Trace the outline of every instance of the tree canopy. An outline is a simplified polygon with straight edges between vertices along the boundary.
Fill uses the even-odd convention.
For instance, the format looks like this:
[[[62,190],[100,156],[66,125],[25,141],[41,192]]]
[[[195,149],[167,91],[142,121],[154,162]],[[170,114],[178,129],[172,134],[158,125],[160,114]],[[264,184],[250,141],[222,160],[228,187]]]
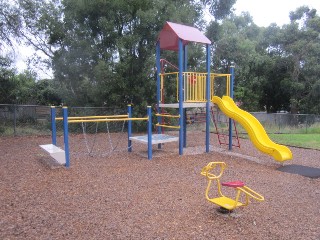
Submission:
[[[54,78],[40,83],[32,73],[24,73],[23,78],[11,67],[12,59],[6,55],[1,55],[0,76],[1,86],[6,86],[4,92],[10,92],[12,96],[1,97],[1,103],[7,103],[20,96],[27,101],[36,93],[39,104],[53,104],[60,101],[69,105],[106,106],[124,106],[130,102],[139,107],[155,103],[155,46],[158,34],[166,21],[181,23],[196,27],[205,32],[212,42],[212,70],[216,72],[228,72],[231,62],[236,63],[235,94],[236,100],[241,100],[244,108],[250,111],[261,111],[276,112],[281,110],[305,113],[320,113],[320,40],[320,19],[316,10],[303,6],[290,13],[290,24],[280,26],[273,24],[267,27],[258,27],[248,13],[235,15],[232,8],[236,1],[206,0],[197,1],[191,0],[119,0],[115,1],[99,0],[56,0],[52,1],[34,0],[13,0],[14,4],[4,0],[0,0],[1,12],[1,32],[0,47],[13,46],[13,42],[28,44],[46,58],[34,58],[35,62],[41,63],[53,69]],[[192,45],[189,52],[189,68],[202,68],[203,48]],[[31,83],[40,88],[37,93],[31,91],[23,95],[21,89],[29,89]],[[164,57],[173,62],[177,62],[177,56],[171,52],[166,52]],[[207,9],[214,18],[210,23],[206,21]],[[14,79],[19,79],[23,84],[17,85]]]

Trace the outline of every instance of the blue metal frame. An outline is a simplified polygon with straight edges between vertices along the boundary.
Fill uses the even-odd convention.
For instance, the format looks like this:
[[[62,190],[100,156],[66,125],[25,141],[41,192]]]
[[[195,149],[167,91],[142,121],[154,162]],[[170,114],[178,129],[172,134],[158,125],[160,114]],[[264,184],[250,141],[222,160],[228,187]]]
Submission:
[[[55,121],[56,117],[56,108],[53,106],[51,106],[51,126],[52,134],[51,132],[52,138],[52,144],[55,145],[56,145],[56,119]]]
[[[187,71],[187,67],[188,63],[187,58],[187,45],[184,46],[182,39],[178,38],[178,66],[179,70],[178,81],[178,91],[179,97],[178,95],[179,107],[179,127],[180,125],[179,134],[179,155],[183,155],[183,148],[186,147],[187,137],[187,127],[185,118],[186,114],[185,110],[183,106],[184,97],[183,82],[183,72]],[[210,58],[210,44],[206,44],[206,68],[207,72],[206,93],[206,152],[209,152],[210,137],[210,107],[211,103],[210,88],[210,67],[211,63]],[[159,104],[161,98],[160,93],[160,42],[159,39],[156,46],[156,56],[157,78],[157,111],[160,112]],[[158,127],[158,133],[161,133],[161,129],[162,128]],[[158,117],[158,122],[161,122],[161,117]],[[162,146],[158,146],[159,148]]]
[[[187,140],[187,123],[186,114],[187,110],[185,107],[183,110],[184,115],[183,120],[183,137],[184,135],[183,143],[183,147],[186,148]],[[188,48],[186,44],[183,48],[183,55],[184,59],[183,66],[183,72],[186,72],[187,70],[188,58],[187,56]]]
[[[64,138],[64,147],[65,155],[66,165],[65,163],[66,168],[69,168],[70,166],[69,147],[68,138],[68,109],[67,107],[63,107],[63,120]]]
[[[183,69],[183,43],[181,39],[179,39],[179,81],[178,85],[179,91],[178,89],[179,95],[179,116],[180,114],[179,123],[180,128],[179,131],[179,154],[182,155],[183,155],[183,146],[184,146],[183,142],[184,138],[184,131],[183,133],[184,127],[183,126],[184,121],[183,102],[183,77],[182,73]]]
[[[128,152],[132,152],[132,140],[131,142],[130,138],[132,134],[132,120],[128,120]],[[132,108],[130,104],[128,106],[128,117],[131,118],[132,118]]]
[[[148,123],[148,159],[151,160],[152,158],[152,121],[151,106],[147,106]]]
[[[231,62],[230,71],[231,76],[230,83],[230,96],[233,100],[233,96],[234,80],[234,64],[235,63]],[[232,124],[233,126],[233,121],[230,117],[229,119],[229,150],[232,150],[233,141],[232,134],[233,136]]]
[[[158,41],[156,45],[156,65],[157,83],[157,102],[156,106],[157,110],[157,113],[160,113],[160,109],[159,105],[161,97],[160,94],[161,94],[160,89],[160,75],[161,71],[160,60],[160,42]],[[162,118],[163,117],[159,116],[157,118],[158,123],[160,123],[162,122]],[[162,130],[161,131],[161,127],[157,127],[158,134],[161,134]],[[161,149],[161,144],[158,144],[158,149]]]
[[[207,59],[206,64],[207,73],[206,98],[207,99],[206,106],[206,152],[209,152],[210,138],[210,105],[211,101],[210,90],[210,52],[210,46],[208,43],[206,46]]]

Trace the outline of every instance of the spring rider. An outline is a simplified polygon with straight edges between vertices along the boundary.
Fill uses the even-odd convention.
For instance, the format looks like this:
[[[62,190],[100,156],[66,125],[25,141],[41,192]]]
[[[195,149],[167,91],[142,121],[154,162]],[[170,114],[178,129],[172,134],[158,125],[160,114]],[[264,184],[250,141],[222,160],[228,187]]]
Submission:
[[[230,212],[235,209],[239,207],[246,206],[250,203],[249,199],[252,198],[258,201],[264,201],[264,197],[254,191],[248,187],[241,181],[237,181],[220,183],[220,178],[221,178],[226,167],[226,164],[223,162],[211,162],[201,170],[201,174],[207,178],[209,182],[205,193],[207,200],[219,206],[221,212]],[[221,190],[221,186],[230,187],[236,189],[236,195],[235,199],[232,199],[223,195]],[[218,197],[210,198],[209,196],[209,192],[211,188],[212,182],[216,180],[217,183]],[[241,201],[243,197],[244,201]]]

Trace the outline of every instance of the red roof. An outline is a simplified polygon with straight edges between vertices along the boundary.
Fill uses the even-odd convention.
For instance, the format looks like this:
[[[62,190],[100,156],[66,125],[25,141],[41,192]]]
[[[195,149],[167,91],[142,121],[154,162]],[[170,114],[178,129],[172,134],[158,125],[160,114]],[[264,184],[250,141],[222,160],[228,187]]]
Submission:
[[[167,22],[164,26],[159,35],[158,39],[160,42],[160,48],[162,49],[169,50],[178,51],[178,42],[179,38],[183,41],[183,45],[189,44],[187,43],[190,42],[194,42],[206,44],[211,44],[211,41],[202,33],[196,28],[188,26],[170,22]]]

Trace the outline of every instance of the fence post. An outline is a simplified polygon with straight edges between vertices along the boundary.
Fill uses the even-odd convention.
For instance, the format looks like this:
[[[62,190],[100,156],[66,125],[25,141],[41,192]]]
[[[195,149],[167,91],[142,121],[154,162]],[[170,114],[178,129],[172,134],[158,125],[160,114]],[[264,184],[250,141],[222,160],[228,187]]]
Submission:
[[[14,104],[13,106],[14,110],[13,108],[14,114],[13,112],[14,116],[14,136],[16,136],[16,104]]]
[[[306,135],[308,131],[308,115],[306,115],[305,123]]]
[[[281,133],[281,122],[282,118],[281,120],[281,114],[275,116],[279,116],[278,122],[279,124],[279,133]]]

